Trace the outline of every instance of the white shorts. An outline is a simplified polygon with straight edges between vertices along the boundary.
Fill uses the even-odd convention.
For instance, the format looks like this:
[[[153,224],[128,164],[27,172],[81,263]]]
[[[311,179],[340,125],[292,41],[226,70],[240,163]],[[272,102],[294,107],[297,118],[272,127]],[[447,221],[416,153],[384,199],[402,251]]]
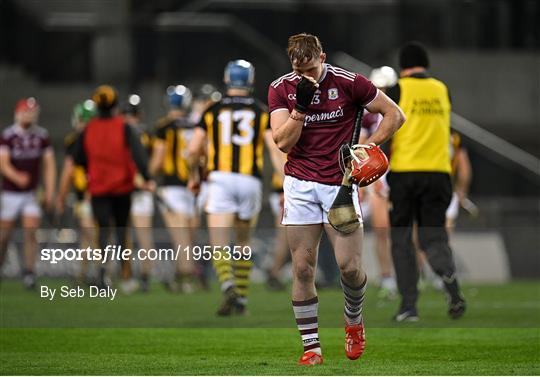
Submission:
[[[196,198],[196,206],[197,214],[199,214],[203,212],[206,206],[206,205],[208,198],[208,188],[209,184],[205,181],[201,183],[201,184],[199,193]]]
[[[452,198],[451,202],[446,211],[446,218],[449,219],[454,220],[458,217],[459,209],[460,205],[458,196],[456,192],[454,192],[452,196]]]
[[[281,193],[277,192],[271,192],[268,199],[270,206],[272,212],[274,217],[278,217],[281,218],[282,214],[282,210],[280,200],[281,202]]]
[[[0,220],[11,221],[16,220],[19,215],[21,214],[26,217],[41,217],[41,209],[37,201],[36,196],[34,191],[19,192],[11,191],[3,191],[0,195]]]
[[[163,186],[160,190],[160,194],[162,199],[173,212],[178,213],[184,214],[188,216],[195,216],[195,197],[191,191],[187,187],[183,186]],[[160,209],[164,211],[165,207]]]
[[[236,213],[241,220],[249,220],[255,217],[261,209],[262,191],[262,182],[256,177],[235,173],[214,171],[210,173],[208,180],[209,185],[208,192],[208,198],[206,206],[206,212],[212,214]]]
[[[302,180],[289,176],[285,176],[284,183],[284,193],[285,197],[284,212],[282,222],[283,225],[303,225],[328,223],[328,212],[339,190],[340,186],[323,184],[315,182]],[[361,222],[362,221],[360,207],[358,201],[357,187],[353,185],[353,204]]]
[[[134,191],[132,195],[131,214],[135,216],[152,216],[154,212],[154,208],[153,193],[146,191]]]

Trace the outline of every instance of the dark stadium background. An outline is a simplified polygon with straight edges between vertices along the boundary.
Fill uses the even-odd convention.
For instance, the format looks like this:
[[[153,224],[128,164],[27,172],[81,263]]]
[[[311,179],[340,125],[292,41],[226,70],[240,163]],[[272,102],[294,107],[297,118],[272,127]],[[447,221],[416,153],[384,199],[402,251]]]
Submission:
[[[539,203],[540,181],[540,49],[540,2],[532,0],[439,0],[435,1],[397,0],[272,0],[208,0],[204,1],[142,0],[49,0],[0,0],[0,123],[3,128],[11,123],[15,101],[24,96],[36,96],[42,107],[40,123],[50,131],[60,161],[63,137],[70,129],[70,114],[74,104],[88,97],[96,84],[109,83],[118,87],[123,97],[132,92],[140,94],[143,100],[145,123],[151,125],[164,111],[162,104],[164,89],[171,84],[185,84],[192,87],[208,81],[220,87],[224,64],[231,59],[244,58],[254,63],[257,74],[255,95],[265,102],[267,86],[273,79],[290,70],[284,49],[289,34],[305,31],[319,35],[331,63],[341,65],[365,63],[371,66],[390,65],[396,68],[397,49],[405,41],[415,39],[427,44],[431,54],[432,73],[447,82],[451,91],[454,111],[484,129],[528,153],[524,161],[517,164],[514,149],[478,134],[464,135],[464,142],[470,153],[474,171],[470,197],[480,206],[481,216],[474,220],[461,215],[457,230],[463,232],[496,229],[503,236],[513,278],[540,277],[540,207]]]
[[[334,267],[334,287],[318,285],[320,333],[324,349],[324,365],[302,370],[296,364],[302,348],[292,312],[289,287],[281,292],[267,290],[262,258],[269,262],[276,233],[266,196],[253,242],[256,259],[249,301],[249,315],[223,318],[214,315],[221,296],[216,284],[193,295],[170,293],[159,282],[164,275],[174,275],[172,262],[154,262],[151,293],[118,294],[118,299],[59,298],[52,301],[24,288],[20,280],[22,228],[16,230],[0,280],[0,375],[423,375],[540,375],[540,0],[0,0],[0,129],[12,124],[15,101],[33,95],[41,105],[40,125],[50,130],[59,169],[63,158],[63,139],[71,129],[72,106],[89,97],[97,85],[107,83],[116,86],[124,100],[130,92],[142,96],[145,123],[151,128],[165,111],[163,101],[166,86],[181,83],[193,88],[206,81],[220,87],[224,66],[230,59],[245,58],[256,66],[256,96],[265,102],[269,82],[291,70],[285,52],[288,36],[303,31],[319,35],[331,63],[368,76],[372,67],[390,65],[397,69],[397,51],[405,41],[418,40],[428,47],[432,64],[431,72],[449,85],[453,104],[453,127],[461,133],[474,169],[470,198],[481,210],[475,219],[461,211],[451,240],[467,306],[466,315],[457,322],[447,317],[445,296],[430,286],[423,287],[419,304],[420,322],[403,324],[391,321],[399,302],[379,298],[373,230],[367,226],[363,257],[369,280],[365,306],[368,346],[362,359],[351,363],[343,354],[343,296]],[[46,215],[38,234],[41,248],[78,246],[77,219],[64,219],[60,232]],[[79,283],[70,278],[83,264],[37,262],[38,284],[55,288]],[[154,227],[155,247],[170,247],[167,230],[156,213]],[[319,255],[329,264],[317,277],[325,276],[334,263],[326,244]],[[205,242],[202,228],[199,243]]]

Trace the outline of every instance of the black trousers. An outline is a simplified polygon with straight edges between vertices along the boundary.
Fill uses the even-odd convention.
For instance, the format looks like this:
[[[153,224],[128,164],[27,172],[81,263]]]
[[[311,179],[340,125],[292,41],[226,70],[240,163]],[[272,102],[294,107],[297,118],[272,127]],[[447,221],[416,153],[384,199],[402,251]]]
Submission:
[[[448,241],[448,235],[445,227],[446,215],[446,210],[450,203],[452,195],[451,180],[449,174],[430,172],[416,172],[396,173],[392,172],[387,175],[390,188],[390,218],[391,226],[392,254],[398,287],[402,300],[402,309],[415,308],[418,297],[418,291],[417,286],[419,275],[415,251],[412,241],[413,223],[417,223],[419,247],[426,253],[428,261],[436,274],[442,277],[449,277],[454,275],[455,269],[452,253]]]
[[[120,244],[123,248],[126,247],[127,235],[127,227],[129,219],[131,204],[131,193],[118,195],[93,196],[91,200],[93,215],[98,225],[99,231],[99,245],[102,250],[110,243],[110,230],[114,229],[116,237],[116,242]]]

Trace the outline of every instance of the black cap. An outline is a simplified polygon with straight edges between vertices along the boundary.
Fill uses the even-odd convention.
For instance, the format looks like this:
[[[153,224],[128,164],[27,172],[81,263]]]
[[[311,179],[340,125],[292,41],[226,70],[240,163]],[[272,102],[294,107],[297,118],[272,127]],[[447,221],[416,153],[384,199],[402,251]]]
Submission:
[[[404,69],[414,67],[420,67],[429,68],[429,61],[428,54],[426,49],[423,45],[418,42],[409,42],[402,46],[399,53],[399,63],[401,68]]]

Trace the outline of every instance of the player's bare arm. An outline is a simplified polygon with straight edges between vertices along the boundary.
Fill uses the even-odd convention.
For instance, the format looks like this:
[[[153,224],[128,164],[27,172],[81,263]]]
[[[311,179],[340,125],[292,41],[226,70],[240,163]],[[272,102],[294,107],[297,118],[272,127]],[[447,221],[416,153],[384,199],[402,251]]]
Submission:
[[[3,176],[11,181],[16,184],[19,188],[24,189],[30,182],[30,176],[28,173],[17,170],[12,164],[10,160],[10,156],[9,151],[2,150],[0,153],[0,172]]]
[[[193,133],[191,141],[188,147],[188,154],[189,176],[188,187],[192,192],[196,193],[199,189],[201,179],[200,174],[200,163],[201,157],[205,155],[206,153],[207,136],[205,131],[202,128],[196,127]]]
[[[56,202],[56,208],[59,213],[63,213],[65,204],[65,200],[69,191],[71,187],[71,180],[74,169],[74,164],[73,160],[71,156],[66,156],[64,160],[63,165],[60,176],[59,184],[58,195]]]
[[[366,141],[368,143],[372,143],[379,145],[386,141],[402,126],[406,119],[404,114],[400,107],[385,94],[379,90],[374,100],[366,107],[369,112],[382,114],[383,118],[378,128]]]
[[[54,152],[51,147],[44,152],[43,159],[44,175],[45,197],[45,206],[47,209],[51,209],[53,205],[57,172],[56,169],[55,159]]]
[[[304,123],[307,110],[312,100],[318,85],[316,81],[313,77],[304,75],[297,85],[296,90],[296,104],[291,114],[288,110],[278,109],[271,114],[271,126],[275,143],[282,152],[288,153],[291,149],[298,141],[300,137]],[[322,64],[319,60],[319,65],[322,66]],[[312,72],[311,69],[307,71]]]
[[[298,83],[296,89],[296,104],[291,114],[287,109],[279,109],[272,112],[270,122],[275,143],[282,152],[288,153],[291,149],[299,140],[305,120],[306,113],[318,86],[315,77],[319,78],[322,71],[322,64],[325,58],[325,53],[318,58],[299,65],[293,65],[293,68],[297,74],[303,77]]]
[[[273,168],[276,173],[279,174],[281,179],[284,179],[284,165],[286,161],[286,154],[280,151],[273,139],[272,130],[267,130],[264,136],[266,145],[268,149]]]
[[[305,117],[305,114],[300,113],[295,110],[291,113],[286,109],[280,109],[275,111],[271,114],[270,121],[273,139],[278,148],[284,153],[288,153],[297,142],[300,137]]]
[[[464,148],[459,148],[456,155],[457,161],[457,170],[456,175],[455,190],[461,203],[467,197],[469,188],[472,177],[472,170],[470,160],[467,152]]]
[[[165,143],[159,139],[154,142],[152,150],[152,155],[149,164],[149,175],[154,176],[158,173],[162,166],[165,154]]]

